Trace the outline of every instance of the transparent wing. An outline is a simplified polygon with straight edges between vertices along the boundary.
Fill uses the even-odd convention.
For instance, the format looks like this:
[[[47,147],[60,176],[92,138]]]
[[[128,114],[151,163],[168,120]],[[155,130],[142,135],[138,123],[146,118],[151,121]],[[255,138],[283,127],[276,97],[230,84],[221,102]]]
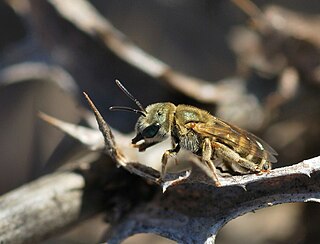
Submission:
[[[214,122],[209,124],[207,123],[197,123],[193,130],[203,135],[213,136],[222,142],[246,154],[249,154],[262,159],[266,159],[268,161],[273,163],[278,162],[274,155],[277,155],[276,151],[264,141],[253,134],[242,129],[236,126],[230,124],[215,117],[214,118]]]

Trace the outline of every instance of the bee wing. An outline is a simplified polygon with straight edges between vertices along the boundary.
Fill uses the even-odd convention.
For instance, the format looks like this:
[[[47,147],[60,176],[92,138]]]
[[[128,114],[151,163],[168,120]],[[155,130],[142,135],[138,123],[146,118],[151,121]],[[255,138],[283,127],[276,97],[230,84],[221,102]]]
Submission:
[[[251,133],[244,130],[236,126],[230,124],[219,119],[215,118],[212,124],[203,123],[199,123],[193,128],[196,132],[210,136],[212,136],[229,145],[236,149],[238,149],[243,152],[257,157],[262,159],[266,159],[268,161],[273,163],[278,162],[274,155],[277,155],[276,151],[264,141]]]

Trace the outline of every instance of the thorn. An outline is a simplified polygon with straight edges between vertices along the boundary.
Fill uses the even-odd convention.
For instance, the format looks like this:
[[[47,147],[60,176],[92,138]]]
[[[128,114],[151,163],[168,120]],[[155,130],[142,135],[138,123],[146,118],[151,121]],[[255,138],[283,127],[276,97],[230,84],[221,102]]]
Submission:
[[[170,182],[168,185],[168,182],[163,183],[161,185],[162,189],[162,193],[165,193],[169,186],[170,186]]]
[[[45,113],[41,111],[38,111],[37,116],[38,114],[38,117],[49,124],[54,126],[65,132],[66,132],[63,127],[62,124],[67,122],[64,122],[56,118]]]
[[[243,191],[247,191],[246,185],[244,184],[239,184],[238,186],[242,188],[243,189],[245,190]]]
[[[51,124],[52,123],[52,119],[54,119],[54,118],[41,111],[38,111],[37,116],[43,120]]]
[[[304,172],[304,173],[307,177],[311,178],[311,173],[309,172]]]

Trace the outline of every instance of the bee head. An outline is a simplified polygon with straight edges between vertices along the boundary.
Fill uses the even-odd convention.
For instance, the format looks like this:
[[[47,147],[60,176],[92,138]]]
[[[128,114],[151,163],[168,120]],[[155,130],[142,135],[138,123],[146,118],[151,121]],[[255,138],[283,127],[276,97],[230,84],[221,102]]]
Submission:
[[[162,141],[166,139],[170,135],[171,129],[171,125],[173,121],[175,110],[175,105],[171,103],[158,103],[149,105],[146,109],[146,116],[140,116],[136,124],[136,130],[137,134],[135,138],[132,139],[132,144],[136,144],[141,141],[144,140],[143,144],[150,146]]]
[[[173,122],[175,110],[175,105],[171,103],[158,103],[149,105],[146,109],[142,106],[140,102],[128,92],[126,88],[119,82],[121,81],[116,80],[116,83],[121,90],[132,100],[133,100],[140,109],[135,109],[128,107],[117,106],[113,106],[108,109],[113,110],[117,110],[133,112],[141,114],[136,124],[136,129],[137,135],[132,139],[132,143],[138,147],[139,151],[143,151],[147,148],[153,145],[166,139],[170,135],[172,122]]]

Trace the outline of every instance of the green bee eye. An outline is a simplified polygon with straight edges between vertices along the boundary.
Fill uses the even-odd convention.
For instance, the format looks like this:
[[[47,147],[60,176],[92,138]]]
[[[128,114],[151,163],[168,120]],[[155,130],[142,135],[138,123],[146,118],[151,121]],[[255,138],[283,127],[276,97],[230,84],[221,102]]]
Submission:
[[[158,124],[153,124],[145,128],[142,132],[143,133],[141,133],[144,138],[151,138],[155,136],[158,132],[160,128],[160,125]]]

